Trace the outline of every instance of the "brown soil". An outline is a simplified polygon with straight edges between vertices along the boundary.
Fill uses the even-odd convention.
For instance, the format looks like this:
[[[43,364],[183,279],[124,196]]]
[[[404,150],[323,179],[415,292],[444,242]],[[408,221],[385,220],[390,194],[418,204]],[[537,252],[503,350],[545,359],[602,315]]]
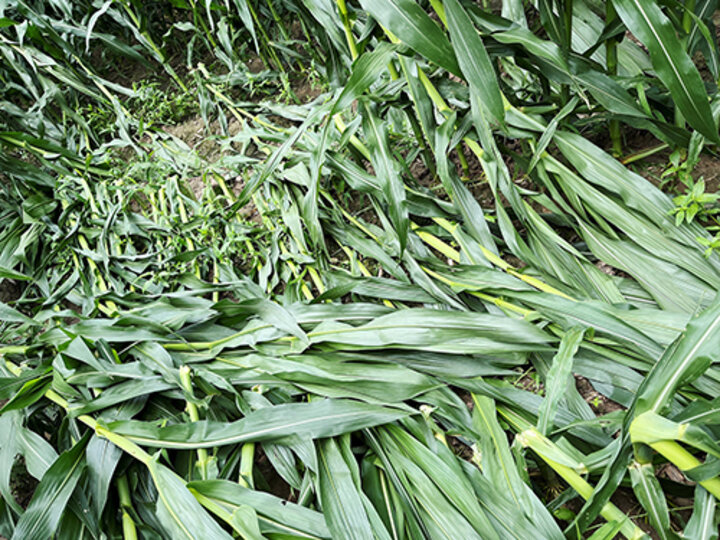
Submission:
[[[294,502],[295,496],[292,488],[277,472],[264,452],[261,445],[256,450],[255,468],[267,485],[267,491],[272,494],[286,501]]]
[[[0,279],[0,302],[7,303],[13,302],[21,296],[24,288],[22,283],[8,278]]]
[[[720,158],[704,154],[700,156],[700,160],[694,170],[694,175],[698,180],[700,177],[704,178],[707,192],[717,192],[720,187]]]
[[[199,156],[207,161],[212,163],[217,161],[225,155],[221,139],[213,136],[215,134],[220,133],[220,127],[219,122],[215,121],[206,127],[202,117],[198,115],[171,126],[167,126],[163,127],[163,131],[181,140],[191,148],[196,151]],[[228,123],[227,134],[230,137],[237,135],[243,127],[237,119],[233,119]]]
[[[26,471],[24,458],[19,457],[11,472],[10,487],[12,495],[17,503],[24,509],[26,509],[32,498],[36,488],[39,482]]]
[[[624,410],[624,407],[608,398],[595,390],[589,380],[579,375],[575,375],[576,388],[580,394],[598,416],[601,416],[619,410]]]
[[[657,469],[657,476],[671,481],[677,483],[694,487],[695,483],[689,480],[676,466],[671,463],[666,463]]]
[[[221,139],[210,136],[208,133],[218,133],[220,129],[219,122],[213,121],[207,129],[201,116],[195,116],[187,120],[172,126],[163,127],[165,132],[181,140],[197,153],[200,157],[210,163],[215,163],[227,154],[227,149],[223,147]],[[207,175],[204,179],[202,176],[194,176],[186,179],[186,183],[196,200],[201,200],[204,191],[208,186],[219,193],[219,185],[216,179],[211,175]],[[224,179],[229,190],[237,197],[245,186],[242,177],[226,169]],[[257,209],[252,203],[248,203],[239,213],[242,217],[261,224],[262,220]],[[241,131],[242,125],[238,120],[234,119],[228,123],[228,136],[232,137]]]
[[[302,80],[293,85],[293,91],[299,100],[303,103],[307,103],[312,101],[322,94],[325,91],[320,87],[312,84],[306,80]]]
[[[438,187],[439,181],[435,178],[433,176],[430,171],[426,166],[421,155],[418,155],[412,163],[410,164],[409,169],[411,176],[422,186],[426,188],[431,189]],[[439,189],[434,189],[435,193],[439,195],[444,193],[444,191]]]
[[[255,54],[249,56],[248,62],[247,60],[246,65],[249,72],[254,74],[258,74],[265,70],[266,67],[261,58]]]
[[[514,386],[518,387],[525,391],[540,395],[542,395],[544,388],[542,383],[526,374],[523,374],[514,384]]]
[[[661,187],[663,191],[671,196],[685,192],[688,187],[677,178],[672,176],[662,177],[663,173],[668,165],[669,151],[665,150],[657,153],[637,163],[631,165],[632,169],[657,187]],[[720,158],[704,153],[699,156],[699,161],[693,170],[692,175],[695,180],[704,179],[706,186],[706,192],[711,193],[717,192],[720,188]]]
[[[663,149],[641,160],[631,162],[627,166],[657,187],[662,186],[663,191],[669,194],[680,193],[685,190],[685,186],[678,179],[670,177],[663,178],[662,175],[669,163],[670,149]],[[693,177],[696,181],[702,177],[706,184],[706,192],[717,192],[720,187],[720,158],[703,151],[693,171]],[[623,162],[635,155],[660,146],[663,143],[648,132],[625,127],[623,134],[623,139],[625,144]],[[606,133],[602,133],[593,141],[611,153],[611,145]]]

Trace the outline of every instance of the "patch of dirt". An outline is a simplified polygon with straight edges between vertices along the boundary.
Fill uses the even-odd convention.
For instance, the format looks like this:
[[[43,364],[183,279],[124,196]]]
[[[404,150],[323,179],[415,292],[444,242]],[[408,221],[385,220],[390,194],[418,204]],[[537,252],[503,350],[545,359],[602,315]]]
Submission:
[[[601,261],[599,261],[594,265],[604,273],[612,276],[617,275],[618,271],[613,267]]]
[[[112,83],[128,87],[132,87],[133,83],[148,79],[153,73],[152,68],[148,65],[119,56],[110,60],[107,56],[107,49],[103,47],[96,46],[91,47],[90,62],[91,66],[101,73],[103,78]],[[160,67],[158,71],[163,71]]]
[[[258,74],[267,69],[262,59],[258,55],[253,53],[249,55],[246,64],[248,71],[253,74]]]
[[[657,469],[656,474],[659,478],[664,478],[673,482],[694,487],[695,482],[690,481],[673,463],[665,463]]]
[[[186,183],[188,187],[192,192],[196,200],[201,200],[206,184],[201,176],[197,176],[186,179]],[[213,179],[211,182],[211,186],[214,187],[218,185],[217,181]]]
[[[686,188],[679,180],[661,177],[669,163],[671,149],[663,149],[637,161],[632,160],[633,156],[660,146],[662,142],[646,131],[632,129],[623,125],[624,158],[622,160],[632,170],[646,179],[658,188],[662,185],[663,191],[671,195],[677,192],[683,192]],[[702,153],[693,171],[694,179],[704,178],[706,185],[706,192],[716,192],[720,187],[720,158],[706,153]],[[593,141],[607,151],[611,153],[611,144],[606,132],[601,132]]]
[[[526,391],[536,394],[541,395],[544,389],[544,385],[540,382],[527,374],[523,374],[513,385]]]
[[[204,121],[201,116],[195,116],[185,121],[174,125],[163,126],[163,131],[179,139],[192,148],[193,148],[198,144],[206,137]]]
[[[23,287],[21,283],[9,278],[0,279],[0,302],[7,303],[13,302],[22,296]]]
[[[706,59],[702,53],[698,50],[693,57],[693,62],[697,68],[704,82],[714,86],[715,82],[714,77],[707,63]]]
[[[476,156],[463,142],[462,149],[467,168],[463,168],[463,162],[456,148],[449,152],[449,160],[454,165],[456,174],[465,182],[467,187],[483,207],[492,207],[493,197],[482,166]],[[409,171],[419,184],[440,194],[444,194],[440,181],[426,165],[421,155],[418,155],[409,167]]]
[[[140,214],[144,212],[149,210],[150,204],[147,195],[141,191],[137,190],[132,192],[130,197],[128,197],[128,207],[132,212]]]
[[[625,278],[631,278],[631,275],[604,262],[598,260],[594,265],[604,273],[611,276],[617,276]]]
[[[720,159],[714,156],[704,154],[700,156],[700,162],[696,165],[693,176],[697,179],[704,178],[706,188],[706,192],[717,192],[720,188]]]
[[[255,468],[261,479],[266,485],[264,490],[286,501],[293,502],[297,499],[292,488],[277,472],[267,457],[260,445],[256,448]]]
[[[663,150],[638,162],[630,164],[630,168],[670,196],[687,191],[687,186],[675,177],[670,176],[663,178],[662,175],[669,163],[669,150]],[[695,180],[704,179],[707,193],[713,193],[720,190],[720,159],[704,152],[699,158],[698,162],[693,170],[692,175]]]
[[[167,133],[181,140],[197,153],[201,157],[211,163],[218,161],[226,154],[227,149],[223,147],[221,139],[213,137],[207,133],[219,133],[220,129],[219,122],[213,121],[207,129],[203,120],[199,115],[172,126],[165,126],[163,130]],[[201,199],[207,181],[213,189],[218,187],[218,181],[209,174],[204,180],[202,176],[197,176],[186,179],[186,184],[197,200]],[[242,177],[235,175],[225,177],[226,184],[235,196],[239,195],[244,185]],[[244,217],[249,218],[260,224],[261,220],[257,209],[250,203],[240,212]],[[228,125],[228,136],[232,137],[241,131],[243,125],[236,119],[232,119]]]
[[[467,170],[463,170],[462,163],[455,149],[452,151],[450,156],[453,163],[455,164],[456,170],[460,177],[467,181],[466,185],[474,197],[480,204],[485,209],[493,208],[494,202],[494,197],[483,168],[478,158],[465,143],[462,143],[463,155],[467,164]]]
[[[227,150],[223,143],[225,135],[220,136],[220,125],[218,121],[213,121],[207,128],[201,116],[197,115],[177,124],[164,126],[163,131],[181,140],[197,153],[200,157],[211,163],[218,161],[226,154]],[[234,118],[229,121],[227,128],[227,137],[233,137],[241,131],[242,124]]]
[[[187,186],[193,194],[196,200],[201,201],[204,191],[208,185],[214,190],[219,191],[219,184],[215,178],[208,175],[205,180],[200,176],[191,177],[184,180]],[[257,209],[252,203],[249,203],[239,210],[238,214],[245,219],[249,219],[258,224],[262,224],[262,218]],[[226,185],[236,198],[240,194],[244,186],[244,182],[241,176],[236,176],[231,178],[225,178]]]
[[[471,462],[473,457],[473,453],[472,449],[465,444],[459,439],[453,436],[447,435],[446,439],[450,448],[456,456],[466,461]]]
[[[614,494],[610,501],[616,505],[622,512],[632,519],[633,522],[654,540],[658,540],[661,538],[649,524],[645,516],[646,512],[639,503],[632,489],[624,488],[620,487]],[[616,535],[616,540],[624,538],[622,535]]]
[[[468,409],[468,410],[472,412],[474,408],[474,402],[472,396],[470,392],[461,388],[453,386],[452,389],[458,396],[463,402]]]
[[[646,512],[639,503],[632,489],[621,487],[616,491],[611,500],[620,510],[631,518],[634,523],[650,536],[654,540],[662,538],[650,525],[648,521]],[[679,508],[692,507],[692,501],[688,499],[676,498],[669,497],[671,526],[678,532],[682,531],[691,514],[691,509],[677,509]],[[614,540],[620,540],[625,537],[618,535]]]
[[[409,171],[413,178],[422,186],[429,189],[432,189],[437,186],[439,182],[435,179],[423,160],[422,155],[418,155],[409,166]],[[440,192],[444,195],[444,189]],[[435,194],[438,194],[437,189]]]
[[[587,402],[595,413],[600,416],[619,410],[624,410],[623,406],[611,400],[602,394],[596,391],[588,379],[579,375],[575,375],[576,388],[585,401]]]
[[[306,79],[294,85],[293,86],[293,91],[301,103],[307,103],[312,101],[324,92],[323,88],[312,84]]]
[[[25,466],[25,462],[23,457],[19,457],[13,468],[11,473],[10,486],[11,493],[17,503],[24,509],[26,509],[31,500],[37,486],[39,482],[29,474]]]

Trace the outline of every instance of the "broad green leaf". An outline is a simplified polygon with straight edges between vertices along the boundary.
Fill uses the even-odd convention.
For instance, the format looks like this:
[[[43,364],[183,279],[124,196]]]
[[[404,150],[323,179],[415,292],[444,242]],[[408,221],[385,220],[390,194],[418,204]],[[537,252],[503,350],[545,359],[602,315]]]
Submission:
[[[281,160],[289,153],[293,146],[308,128],[315,119],[322,115],[323,109],[318,108],[294,131],[292,135],[285,140],[281,146],[277,147],[260,172],[256,173],[248,183],[244,187],[237,200],[231,208],[230,213],[232,215],[250,201],[253,194],[274,172],[280,164]]]
[[[606,523],[596,530],[587,540],[612,540],[616,538],[622,527],[622,522],[612,521],[613,522]]]
[[[531,161],[528,167],[528,174],[533,170],[542,156],[554,136],[560,121],[573,111],[577,105],[579,101],[577,97],[574,97],[555,115],[551,122],[550,122],[538,141]]]
[[[23,426],[23,415],[21,411],[9,411],[0,416],[0,432],[5,434],[0,443],[0,492],[11,509],[20,514],[22,510],[13,497],[11,489],[11,475],[15,462],[15,458],[19,454],[25,458],[25,466],[29,474],[39,481],[42,479],[48,469],[57,459],[57,453],[47,441],[29,429]]]
[[[4,303],[5,302],[0,302],[0,321],[7,322],[21,323],[28,324],[34,326],[39,324],[32,319],[28,317]]]
[[[106,389],[97,397],[85,403],[79,404],[72,403],[67,411],[73,416],[76,416],[104,409],[132,399],[136,397],[168,390],[174,387],[158,377],[154,377],[149,375],[142,379],[130,380],[123,382]]]
[[[276,441],[293,437],[308,438],[321,438],[334,436],[364,428],[391,422],[408,415],[406,410],[393,409],[346,400],[317,400],[310,403],[291,403],[260,409],[240,420],[230,423],[206,421],[158,427],[150,423],[136,421],[114,422],[108,425],[109,430],[122,435],[142,445],[165,448],[187,449],[208,448],[254,441]]]
[[[261,534],[258,523],[258,518],[254,509],[248,506],[244,505],[235,509],[231,516],[231,522],[235,531],[247,540],[263,540],[265,537]]]
[[[11,269],[1,266],[0,267],[0,278],[7,278],[16,280],[29,281],[33,279],[31,277]]]
[[[5,413],[9,411],[22,409],[30,406],[44,397],[45,393],[52,383],[51,379],[47,374],[39,377],[25,381],[19,389],[14,394],[0,409],[0,413]]]
[[[483,538],[443,496],[437,486],[423,473],[419,467],[406,458],[399,457],[398,461],[402,464],[408,485],[414,498],[418,500],[421,515],[431,538],[451,539],[456,538],[466,538],[476,540]]]
[[[122,456],[122,451],[108,440],[95,436],[93,436],[90,440],[86,449],[86,457],[93,504],[96,515],[100,516],[105,507],[112,479],[119,461]]]
[[[497,489],[502,489],[514,503],[517,512],[524,513],[542,533],[547,538],[561,538],[562,534],[553,519],[542,504],[528,488],[521,478],[515,461],[512,456],[508,442],[498,421],[495,403],[492,399],[484,396],[473,395],[474,408],[472,415],[473,428],[480,438],[481,448],[484,462],[488,464],[483,470]]]
[[[455,127],[455,115],[451,115],[435,132],[435,154],[438,174],[447,193],[462,215],[470,234],[486,248],[497,254],[497,248],[491,234],[481,206],[468,189],[450,167],[450,162],[447,155],[450,138]],[[481,264],[486,261],[484,255],[477,264]]]
[[[392,460],[396,453],[401,452],[421,469],[434,484],[439,491],[433,498],[438,500],[445,497],[466,520],[471,524],[475,531],[482,534],[483,538],[499,538],[489,520],[488,516],[475,499],[472,485],[462,472],[455,459],[450,459],[451,454],[442,450],[442,455],[437,455],[403,430],[393,425],[378,429],[384,447],[388,452],[388,457]],[[481,504],[491,504],[483,500]]]
[[[330,397],[347,397],[379,403],[401,403],[438,386],[437,382],[428,377],[399,365],[391,363],[382,363],[374,359],[372,363],[354,358],[345,358],[339,354],[328,353],[321,356],[307,353],[299,356],[274,357],[258,355],[224,356],[220,362],[207,366],[214,372],[231,381],[236,377],[238,381],[247,381],[247,369],[253,369],[263,373],[267,373],[318,394]]]
[[[201,506],[186,487],[186,482],[170,469],[158,462],[157,456],[146,462],[157,491],[156,511],[159,519],[168,534],[175,538],[193,540],[197,538],[205,538],[209,540],[222,539],[228,539],[233,538],[219,526]]]
[[[701,486],[697,484],[694,494],[693,512],[686,526],[683,537],[688,539],[707,540],[717,540],[718,536],[718,519],[716,511],[716,499]]]
[[[259,49],[255,26],[248,3],[248,0],[232,0],[244,25],[250,33],[253,39],[255,50],[259,52]]]
[[[364,101],[363,106],[363,128],[371,148],[371,160],[376,173],[383,193],[389,207],[389,214],[395,228],[394,232],[399,238],[401,252],[406,246],[409,227],[408,213],[404,187],[398,171],[398,167],[391,154],[389,141],[385,125],[381,122],[373,109]]]
[[[351,475],[350,471],[333,438],[318,443],[319,474],[317,483],[320,502],[328,527],[333,537],[366,540],[372,540],[376,537],[369,519],[363,507],[363,502]]]
[[[512,296],[521,300],[549,318],[559,323],[568,330],[575,326],[593,328],[597,332],[636,349],[649,358],[654,359],[662,355],[662,347],[621,319],[618,312],[614,312],[598,301],[591,301],[577,302],[554,295],[550,295],[533,292],[513,292]]]
[[[713,119],[703,82],[698,71],[685,51],[671,23],[661,10],[657,3],[638,0],[614,0],[613,4],[626,26],[648,48],[653,65],[658,76],[670,92],[676,105],[690,125],[714,142],[720,142],[717,126]]]
[[[396,48],[386,43],[381,43],[375,50],[365,53],[354,62],[351,75],[344,86],[331,111],[330,116],[342,111],[346,108],[375,82],[382,71],[387,70],[387,65]]]
[[[466,312],[417,309],[400,310],[378,318],[361,326],[353,327],[335,324],[321,324],[309,334],[311,343],[329,343],[376,348],[385,347],[430,350],[455,353],[489,353],[493,351],[525,350],[526,346],[534,348],[553,339],[535,326],[525,321],[492,315]]]
[[[634,461],[630,467],[630,476],[632,481],[633,489],[641,504],[648,514],[649,520],[659,537],[665,539],[674,537],[668,534],[670,530],[670,518],[665,497],[655,473],[654,466],[650,463],[642,464]]]
[[[242,487],[238,483],[225,480],[209,480],[192,482],[188,484],[190,490],[217,502],[234,506],[241,506],[246,505],[255,509],[258,514],[262,532],[284,533],[290,535],[331,538],[322,514],[316,511],[282,499],[271,494]]]
[[[495,74],[495,70],[481,38],[457,0],[445,0],[444,5],[451,37],[454,48],[457,53],[457,58],[463,73],[470,86],[477,94],[480,106],[484,107],[496,123],[504,124],[504,107],[501,94]]]
[[[441,29],[414,0],[360,0],[361,6],[381,24],[416,52],[459,77],[461,74],[453,48]]]
[[[669,347],[653,368],[641,386],[637,398],[636,414],[641,414],[646,411],[661,412],[669,405],[679,387],[696,379],[711,365],[713,357],[720,348],[720,296],[717,296],[707,309],[689,322],[686,330],[673,346]]]
[[[46,472],[37,488],[29,505],[19,520],[13,533],[12,540],[22,540],[30,538],[48,538],[52,537],[58,525],[70,498],[81,476],[86,464],[85,459],[85,448],[89,440],[88,434],[71,448],[59,456]]]
[[[555,414],[560,400],[566,394],[566,390],[572,379],[572,367],[574,356],[581,343],[585,332],[584,328],[571,328],[563,337],[557,353],[553,358],[552,363],[545,382],[546,391],[544,400],[538,416],[538,429],[542,434],[546,435],[552,427]]]

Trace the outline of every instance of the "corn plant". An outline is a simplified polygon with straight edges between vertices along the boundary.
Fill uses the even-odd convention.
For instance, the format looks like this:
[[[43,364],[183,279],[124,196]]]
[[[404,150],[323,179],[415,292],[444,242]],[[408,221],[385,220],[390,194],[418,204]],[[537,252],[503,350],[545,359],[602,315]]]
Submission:
[[[720,490],[717,397],[720,393],[720,260],[712,247],[717,238],[691,205],[715,201],[699,178],[682,211],[668,194],[623,164],[666,151],[713,154],[718,148],[717,48],[713,18],[718,2],[504,0],[498,7],[464,0],[254,0],[146,2],[118,0],[101,3],[8,1],[0,7],[1,94],[0,257],[0,425],[0,535],[9,538],[293,538],[414,539],[429,538],[717,538]],[[259,100],[246,65],[256,54],[272,92]],[[300,100],[297,84],[314,68],[325,93]],[[657,141],[638,155],[625,156],[627,141],[639,130]],[[187,138],[168,126],[196,113],[197,129]],[[169,88],[149,113],[141,89]],[[594,387],[594,400],[578,381]]]

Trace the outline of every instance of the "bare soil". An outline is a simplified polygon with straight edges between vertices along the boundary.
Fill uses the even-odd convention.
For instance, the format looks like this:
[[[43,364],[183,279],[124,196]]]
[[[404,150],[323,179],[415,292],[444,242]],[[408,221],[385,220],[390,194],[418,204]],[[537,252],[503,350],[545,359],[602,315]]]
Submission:
[[[0,302],[8,304],[13,302],[22,296],[23,286],[20,282],[7,278],[3,279],[0,279]]]

